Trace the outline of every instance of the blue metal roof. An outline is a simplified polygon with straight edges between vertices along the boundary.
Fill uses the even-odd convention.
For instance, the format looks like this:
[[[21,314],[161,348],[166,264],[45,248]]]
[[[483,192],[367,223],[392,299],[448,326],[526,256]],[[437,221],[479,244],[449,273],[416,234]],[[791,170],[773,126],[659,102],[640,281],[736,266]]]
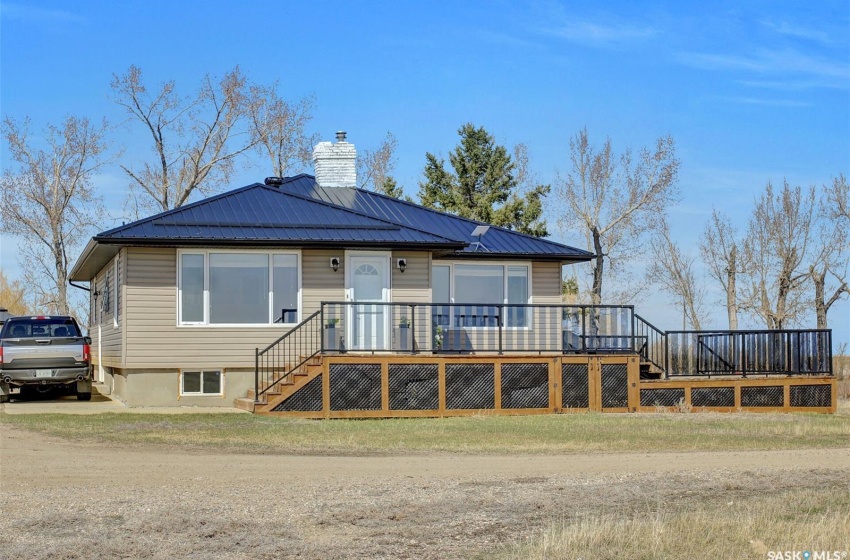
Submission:
[[[519,256],[553,258],[576,262],[589,260],[593,257],[592,253],[548,240],[493,226],[481,239],[481,247],[477,244],[478,238],[471,235],[477,225],[490,225],[483,222],[460,217],[363,189],[336,187],[319,187],[312,176],[300,175],[288,179],[281,185],[282,189],[318,199],[368,215],[406,226],[426,231],[438,232],[442,235],[467,244],[465,248],[455,252],[454,256],[469,258],[484,258],[488,255],[497,256]]]
[[[93,238],[100,243],[189,243],[240,244],[255,243],[301,245],[313,244],[354,245],[372,244],[441,247],[448,245],[460,247],[462,243],[436,234],[392,222],[272,186],[254,184],[100,233]]]
[[[362,189],[319,187],[311,175],[299,175],[285,180],[278,186],[252,184],[100,233],[91,239],[71,272],[71,280],[88,280],[112,258],[121,246],[247,246],[416,248],[434,250],[437,257],[472,258],[518,258],[567,262],[582,262],[593,258],[592,253],[550,241],[494,226],[481,238],[481,246],[471,234],[475,226],[487,224],[438,211]]]

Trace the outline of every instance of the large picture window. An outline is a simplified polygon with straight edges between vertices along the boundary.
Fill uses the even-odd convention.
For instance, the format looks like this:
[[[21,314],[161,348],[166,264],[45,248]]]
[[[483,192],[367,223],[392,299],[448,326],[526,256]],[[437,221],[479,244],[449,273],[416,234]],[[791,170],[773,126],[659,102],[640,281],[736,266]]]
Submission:
[[[299,284],[298,255],[289,253],[217,251],[191,252],[180,252],[179,265],[179,320],[181,324],[245,325],[293,324],[298,322],[299,312]]]
[[[529,309],[525,306],[529,301],[529,265],[475,264],[460,263],[451,265],[433,265],[432,299],[434,303],[454,303],[454,306],[434,306],[434,320],[438,325],[462,327],[499,327],[499,317],[502,316],[502,325],[509,327],[528,327]]]

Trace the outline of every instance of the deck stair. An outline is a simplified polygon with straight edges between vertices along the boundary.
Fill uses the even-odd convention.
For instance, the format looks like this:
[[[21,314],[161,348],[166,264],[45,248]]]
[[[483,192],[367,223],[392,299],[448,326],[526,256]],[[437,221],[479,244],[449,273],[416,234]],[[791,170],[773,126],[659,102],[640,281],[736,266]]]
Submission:
[[[300,356],[301,365],[294,368],[289,365],[271,373],[268,379],[260,383],[260,397],[256,398],[256,390],[252,388],[248,390],[246,397],[234,399],[234,407],[256,413],[270,411],[279,404],[294,394],[312,380],[323,372],[321,355],[308,358]]]
[[[664,371],[651,361],[644,361],[642,360],[640,364],[640,379],[643,380],[664,379]]]

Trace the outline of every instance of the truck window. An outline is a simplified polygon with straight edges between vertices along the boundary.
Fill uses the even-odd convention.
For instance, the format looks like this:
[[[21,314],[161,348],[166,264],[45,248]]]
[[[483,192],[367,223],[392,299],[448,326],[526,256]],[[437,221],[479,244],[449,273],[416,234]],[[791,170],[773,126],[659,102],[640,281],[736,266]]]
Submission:
[[[15,318],[8,321],[3,326],[1,337],[16,338],[39,338],[62,337],[77,337],[81,336],[80,331],[72,319],[66,317],[56,318],[44,317],[46,318]]]

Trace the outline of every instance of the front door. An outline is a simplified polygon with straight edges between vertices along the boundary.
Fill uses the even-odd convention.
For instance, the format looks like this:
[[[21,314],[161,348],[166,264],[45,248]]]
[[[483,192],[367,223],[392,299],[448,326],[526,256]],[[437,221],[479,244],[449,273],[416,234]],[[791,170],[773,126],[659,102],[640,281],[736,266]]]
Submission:
[[[390,260],[389,255],[349,255],[348,296],[349,301],[347,317],[349,349],[356,351],[386,350],[390,347],[388,342],[390,310],[388,305],[381,305],[380,302],[389,302],[390,286],[389,264]]]

